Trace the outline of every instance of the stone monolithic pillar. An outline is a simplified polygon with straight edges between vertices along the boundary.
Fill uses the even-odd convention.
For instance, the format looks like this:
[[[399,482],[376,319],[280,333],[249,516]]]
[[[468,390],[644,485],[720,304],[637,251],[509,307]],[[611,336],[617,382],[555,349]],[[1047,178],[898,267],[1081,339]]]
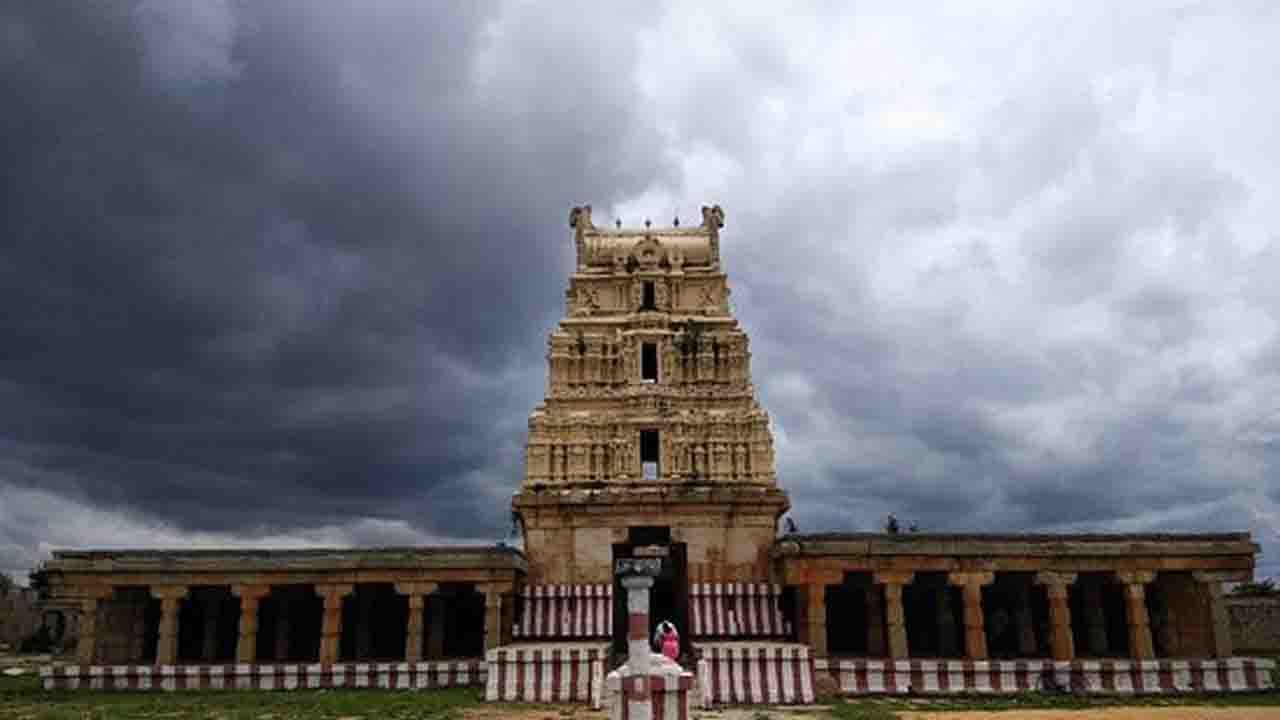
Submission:
[[[156,661],[158,665],[173,665],[177,663],[179,622],[179,610],[181,601],[186,598],[189,590],[187,586],[153,586],[150,591],[153,598],[161,601],[161,616],[159,622]]]
[[[240,598],[240,615],[238,625],[238,638],[236,652],[236,662],[246,664],[257,661],[257,639],[260,603],[261,599],[270,593],[270,586],[255,586],[241,585],[232,587],[232,594]]]
[[[339,647],[342,630],[342,612],[344,599],[353,592],[354,586],[350,584],[317,584],[314,591],[323,600],[323,607],[319,656],[319,664],[332,665],[338,661]]]
[[[627,703],[627,717],[633,720],[649,720],[652,716],[652,705],[648,683],[651,649],[648,635],[649,623],[650,591],[655,579],[648,576],[625,576],[620,581],[627,594],[628,626],[628,675],[621,680],[624,684],[623,702]]]
[[[1211,622],[1212,644],[1211,653],[1214,658],[1230,658],[1233,651],[1229,614],[1223,599],[1223,582],[1235,580],[1230,574],[1198,571],[1192,573],[1193,579],[1202,584],[1205,600],[1207,604]]]
[[[100,602],[111,597],[115,590],[111,587],[93,587],[87,591],[81,601],[80,611],[78,623],[77,662],[83,665],[92,665],[96,659],[97,618]]]
[[[427,597],[437,590],[437,584],[429,582],[405,582],[394,585],[397,593],[407,596],[408,604],[408,610],[404,654],[405,662],[418,662],[422,660],[424,636],[423,630],[424,612]]]
[[[1056,661],[1069,661],[1074,659],[1075,653],[1071,622],[1071,613],[1069,601],[1069,588],[1078,576],[1074,573],[1056,572],[1039,572],[1035,577],[1035,583],[1045,587],[1049,605],[1050,645],[1052,658]]]
[[[1116,577],[1123,585],[1130,654],[1133,659],[1146,660],[1155,658],[1145,596],[1145,585],[1155,581],[1155,571],[1116,571]]]
[[[828,651],[825,595],[827,586],[824,582],[818,581],[802,585],[804,608],[804,621],[802,625],[803,636],[800,640],[809,644],[815,657],[827,657]]]
[[[502,598],[500,585],[496,583],[477,584],[476,590],[484,594],[485,602],[485,621],[484,634],[486,651],[500,646],[504,639],[501,618]]]
[[[886,653],[883,592],[881,587],[873,583],[865,587],[866,609],[866,628],[867,632],[866,643],[868,656],[875,657],[884,657]]]
[[[885,610],[885,621],[888,649],[888,656],[892,659],[905,659],[909,657],[909,650],[902,596],[904,586],[912,582],[915,573],[911,572],[892,571],[894,572],[876,572],[873,576],[873,583],[883,586]]]
[[[949,583],[960,587],[962,591],[966,657],[971,660],[986,660],[988,655],[982,599],[982,587],[992,584],[995,574],[991,572],[951,572],[948,577]]]

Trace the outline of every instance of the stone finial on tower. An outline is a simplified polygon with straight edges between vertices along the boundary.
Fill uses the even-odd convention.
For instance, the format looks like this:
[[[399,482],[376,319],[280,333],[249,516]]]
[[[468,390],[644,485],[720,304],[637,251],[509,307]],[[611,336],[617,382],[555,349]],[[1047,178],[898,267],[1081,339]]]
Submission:
[[[703,219],[702,227],[707,231],[710,238],[711,250],[711,261],[713,265],[719,265],[719,230],[724,226],[724,212],[718,204],[711,206],[702,206],[701,210]]]
[[[591,217],[592,209],[590,205],[573,207],[569,215],[569,226],[575,230],[575,242],[577,257],[577,265],[579,269],[585,268],[587,262],[585,250],[585,234],[594,228]]]

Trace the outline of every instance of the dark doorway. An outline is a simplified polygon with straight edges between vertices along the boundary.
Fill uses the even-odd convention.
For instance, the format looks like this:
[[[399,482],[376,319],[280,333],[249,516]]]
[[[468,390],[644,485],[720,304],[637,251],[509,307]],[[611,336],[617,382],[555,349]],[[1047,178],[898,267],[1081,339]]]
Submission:
[[[656,298],[655,285],[654,281],[644,281],[642,285],[642,299],[641,310],[656,310]]]
[[[657,548],[659,553],[664,553],[662,571],[650,591],[650,608],[648,636],[651,640],[659,622],[669,620],[675,625],[680,636],[682,656],[689,656],[691,652],[690,642],[687,572],[687,548],[685,543],[672,543],[670,528],[649,526],[630,527],[627,542],[613,544],[613,559],[635,557],[637,548]],[[613,656],[615,665],[624,661],[627,653],[627,618],[626,591],[616,576],[614,580],[614,615]]]

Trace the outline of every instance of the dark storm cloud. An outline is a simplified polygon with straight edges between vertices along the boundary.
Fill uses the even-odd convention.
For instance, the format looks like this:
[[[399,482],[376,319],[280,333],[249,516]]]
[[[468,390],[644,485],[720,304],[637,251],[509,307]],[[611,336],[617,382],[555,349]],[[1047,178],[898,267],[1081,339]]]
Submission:
[[[932,530],[1252,530],[1264,547],[1263,572],[1280,573],[1280,303],[1273,93],[1280,14],[1264,4],[1170,10],[1157,3],[1086,3],[980,11],[968,3],[938,3],[920,14],[886,2],[777,15],[772,5],[665,4],[638,12],[591,5],[142,1],[129,3],[30,3],[0,11],[0,238],[0,569],[19,571],[55,545],[392,543],[494,539],[504,531],[528,413],[543,393],[545,334],[559,316],[570,259],[566,209],[590,201],[601,218],[697,217],[697,203],[718,201],[729,214],[723,242],[736,312],[751,335],[756,386],[777,433],[778,470],[803,530],[874,529],[888,512]]]
[[[485,49],[496,7],[475,2],[449,15],[419,3],[332,4],[296,3],[47,3],[12,6],[0,15],[9,49],[0,67],[5,94],[0,292],[6,351],[0,359],[6,497],[26,487],[197,532],[271,534],[373,518],[400,519],[429,537],[494,539],[505,530],[505,496],[517,478],[522,419],[539,397],[542,349],[564,275],[563,215],[585,187],[604,198],[662,170],[638,150],[653,141],[643,121],[614,116],[584,132],[565,120],[611,109],[586,106],[586,96],[609,99],[605,65],[570,89],[560,83],[589,50],[562,47],[554,38],[511,37],[537,58],[540,73],[517,76],[504,47]],[[29,547],[45,539],[5,522],[9,543]],[[91,538],[96,542],[147,542],[127,536]],[[628,165],[605,161],[629,146]],[[476,59],[493,55],[480,83]]]

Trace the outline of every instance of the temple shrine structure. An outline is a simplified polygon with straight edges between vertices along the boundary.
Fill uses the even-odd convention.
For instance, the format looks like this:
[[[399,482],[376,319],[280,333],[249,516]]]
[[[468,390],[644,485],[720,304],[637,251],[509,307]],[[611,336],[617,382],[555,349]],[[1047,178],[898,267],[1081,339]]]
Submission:
[[[576,253],[566,292],[565,315],[549,337],[546,396],[529,418],[523,477],[512,500],[524,547],[429,547],[307,550],[58,550],[47,565],[51,589],[45,606],[77,619],[77,661],[43,669],[45,687],[156,688],[483,687],[489,700],[600,703],[604,676],[626,655],[627,603],[612,569],[620,559],[661,558],[650,594],[649,622],[672,621],[681,636],[680,665],[693,670],[692,685],[667,688],[700,704],[803,703],[828,694],[1069,691],[1133,693],[1255,690],[1271,686],[1271,660],[1234,657],[1222,594],[1226,583],[1251,580],[1258,547],[1248,533],[1108,535],[789,533],[779,527],[790,500],[778,482],[768,416],[755,397],[748,338],[731,312],[729,282],[721,264],[722,210],[706,206],[696,227],[597,228],[589,206],[572,209],[569,220]]]

